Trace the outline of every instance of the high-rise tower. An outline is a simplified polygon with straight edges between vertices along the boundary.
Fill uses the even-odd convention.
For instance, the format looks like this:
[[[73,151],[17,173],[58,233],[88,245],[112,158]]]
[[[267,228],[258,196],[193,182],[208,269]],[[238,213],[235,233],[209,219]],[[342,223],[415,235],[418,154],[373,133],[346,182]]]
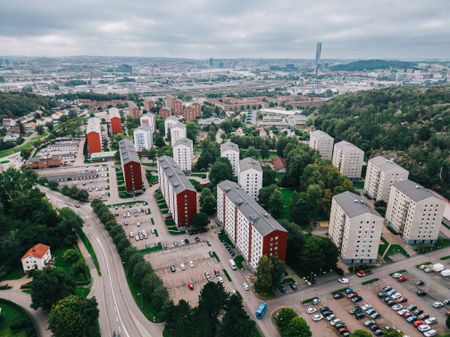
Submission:
[[[322,47],[322,42],[318,42],[317,45],[316,50],[315,65],[315,69],[314,71],[315,73],[316,78],[318,74],[318,69],[320,64],[320,60]]]

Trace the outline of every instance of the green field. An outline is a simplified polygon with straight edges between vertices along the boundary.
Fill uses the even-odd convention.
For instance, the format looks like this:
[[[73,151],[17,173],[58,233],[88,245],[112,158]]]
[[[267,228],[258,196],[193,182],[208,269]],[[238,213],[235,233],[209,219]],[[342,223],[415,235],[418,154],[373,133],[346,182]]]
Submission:
[[[24,143],[12,148],[0,151],[0,158],[2,158],[23,150],[27,150],[31,148],[32,148],[33,144],[47,136],[47,132],[43,133],[45,134],[34,136],[36,137],[31,138],[28,142]]]
[[[83,229],[76,229],[76,231],[80,239],[83,243],[89,253],[90,254],[96,268],[98,275],[101,276],[101,273],[99,263],[95,252],[89,240],[85,234],[82,230]]]
[[[37,335],[32,323],[30,319],[23,308],[12,302],[0,298],[1,317],[0,322],[0,336],[5,337],[26,337],[33,334]]]
[[[292,199],[292,195],[294,191],[293,189],[287,188],[282,188],[281,191],[283,195],[284,205],[282,218],[290,220],[292,220],[291,216],[289,213],[289,206]]]

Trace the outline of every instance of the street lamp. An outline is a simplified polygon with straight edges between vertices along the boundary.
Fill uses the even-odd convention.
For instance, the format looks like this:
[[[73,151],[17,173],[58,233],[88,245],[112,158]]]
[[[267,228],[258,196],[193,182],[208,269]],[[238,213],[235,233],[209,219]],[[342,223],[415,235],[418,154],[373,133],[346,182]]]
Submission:
[[[143,307],[143,302],[142,293],[140,292],[136,294],[139,296],[140,296],[141,302],[141,310]]]

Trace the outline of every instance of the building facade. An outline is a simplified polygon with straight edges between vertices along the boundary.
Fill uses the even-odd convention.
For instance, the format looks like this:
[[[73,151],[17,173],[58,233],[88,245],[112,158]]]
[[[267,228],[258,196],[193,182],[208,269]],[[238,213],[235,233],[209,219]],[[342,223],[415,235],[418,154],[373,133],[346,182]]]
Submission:
[[[147,151],[151,149],[153,145],[153,133],[151,127],[145,126],[143,127],[139,127],[137,128],[133,131],[134,143],[136,151],[139,152]]]
[[[170,128],[170,135],[171,145],[174,146],[174,145],[179,139],[186,138],[187,134],[187,132],[185,124],[181,123],[178,123]]]
[[[238,183],[246,192],[249,195],[254,199],[257,200],[259,192],[262,187],[263,177],[263,173],[262,168],[259,162],[252,158],[245,158],[240,160],[238,168]]]
[[[177,116],[179,115],[183,115],[183,110],[184,106],[183,105],[183,101],[179,99],[174,98],[173,100],[172,98],[171,105],[172,113]]]
[[[110,126],[110,130],[112,135],[118,133],[122,133],[121,118],[119,111],[117,108],[110,108],[108,112]]]
[[[162,119],[165,119],[171,116],[172,115],[171,108],[166,106],[167,107],[164,107],[160,108],[159,113],[159,114]]]
[[[318,151],[322,159],[327,160],[332,160],[333,152],[334,138],[330,136],[326,133],[319,130],[317,130],[310,133],[309,147]]]
[[[23,255],[21,259],[23,270],[26,273],[32,270],[42,270],[48,266],[52,259],[51,251],[49,246],[42,244],[37,244],[32,247]]]
[[[140,126],[143,127],[149,127],[152,129],[152,133],[154,133],[156,129],[156,119],[154,114],[149,112],[147,112],[147,113],[141,116],[140,119]]]
[[[378,250],[383,224],[383,217],[376,212],[372,207],[368,205],[358,195],[347,191],[333,196],[329,224],[329,236],[340,252],[341,257],[346,264],[354,264],[375,263],[377,260]]]
[[[172,216],[178,228],[184,228],[191,226],[193,217],[197,214],[197,193],[195,189],[186,177],[179,166],[176,163],[172,157],[166,156],[160,156],[157,161],[158,176],[160,185],[160,189]]]
[[[100,152],[102,152],[102,141],[101,122],[99,118],[93,117],[88,119],[88,122],[86,132],[87,147],[89,155],[93,153]]]
[[[389,160],[381,156],[377,156],[368,161],[364,185],[364,190],[367,195],[377,201],[379,200],[388,201],[390,188],[393,183],[407,179],[409,174],[407,170],[398,165],[391,160]]]
[[[148,112],[150,112],[155,106],[155,102],[150,98],[144,98],[144,109]]]
[[[125,186],[127,193],[132,194],[143,191],[143,184],[142,177],[141,164],[138,156],[135,150],[134,145],[132,141],[127,139],[119,141],[119,149],[122,171],[124,176]]]
[[[133,118],[139,118],[140,113],[140,109],[139,108],[134,101],[129,101],[128,104],[128,111],[129,115]]]
[[[173,157],[175,162],[181,169],[185,174],[190,174],[192,169],[193,149],[193,140],[186,138],[181,138],[174,143],[173,150]]]
[[[407,179],[392,184],[389,197],[386,214],[386,219],[388,226],[402,235],[403,239],[409,244],[432,244],[437,241],[442,220],[445,206],[444,202],[428,190],[412,181]]]
[[[230,162],[234,176],[237,176],[237,172],[239,164],[240,153],[238,145],[229,141],[226,142],[220,146],[220,153],[221,157],[223,157],[227,158]]]
[[[220,224],[222,224],[226,233],[241,253],[249,266],[255,271],[258,263],[262,255],[279,257],[277,258],[284,262],[286,258],[287,236],[287,231],[250,196],[240,186],[233,182],[226,180],[217,185],[217,218]]]
[[[170,129],[174,126],[178,124],[179,122],[178,118],[174,116],[167,117],[164,121],[165,137],[168,138],[170,133]]]
[[[185,120],[187,121],[191,121],[195,120],[198,116],[193,106],[191,104],[190,106],[186,106],[183,111],[183,115]]]
[[[342,141],[335,144],[334,147],[332,164],[339,170],[341,174],[353,179],[361,177],[361,174],[364,157],[364,152],[356,146],[346,141]]]

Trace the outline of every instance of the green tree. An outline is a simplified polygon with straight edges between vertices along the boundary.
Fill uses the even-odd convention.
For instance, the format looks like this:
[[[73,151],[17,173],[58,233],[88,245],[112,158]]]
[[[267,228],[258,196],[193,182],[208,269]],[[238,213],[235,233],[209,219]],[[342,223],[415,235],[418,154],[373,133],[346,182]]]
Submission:
[[[385,332],[384,336],[387,337],[402,337],[404,336],[403,333],[400,332],[394,329],[388,329],[390,330],[385,330]]]
[[[298,316],[296,312],[291,308],[284,307],[286,308],[283,308],[276,314],[275,319],[275,323],[280,331],[281,334],[283,334],[285,330],[293,318],[294,318]]]
[[[159,132],[155,132],[154,137],[154,143],[156,147],[160,148],[165,146],[165,142],[163,137]]]
[[[217,205],[215,196],[209,188],[205,187],[204,189],[203,187],[200,197],[200,203],[201,211],[206,214],[210,216],[214,215],[216,211],[216,207]]]
[[[262,143],[259,150],[260,153],[262,158],[266,159],[269,158],[270,154],[270,150],[268,145],[266,143]]]
[[[351,337],[371,337],[372,335],[368,332],[364,330],[355,330],[351,335]]]
[[[241,152],[243,152],[243,154],[244,158],[248,158],[248,157],[252,158],[256,160],[258,160],[260,155],[258,150],[255,147],[251,146],[246,150]]]
[[[269,257],[263,255],[260,259],[257,265],[256,280],[254,284],[255,291],[260,294],[273,294],[275,287],[273,283],[274,267],[272,262]]]
[[[209,221],[208,215],[202,212],[199,212],[193,217],[192,222],[192,226],[196,228],[204,228],[208,225]]]
[[[292,319],[287,326],[284,331],[282,335],[282,337],[311,337],[312,333],[309,327],[306,322],[303,318],[297,316]]]
[[[269,202],[270,198],[278,188],[276,185],[269,185],[271,186],[264,187],[260,189],[258,196],[258,202],[264,209],[268,209],[269,205]]]
[[[191,139],[195,144],[197,142],[198,130],[198,125],[194,122],[190,121],[186,123],[186,132],[187,138]]]
[[[222,319],[218,332],[218,337],[234,337],[251,336],[255,328],[255,323],[252,321],[243,307],[241,299],[237,296],[231,296],[228,302],[227,307],[228,307]]]
[[[203,318],[201,321],[205,328],[209,336],[215,336],[218,324],[218,320],[225,308],[227,302],[228,296],[223,287],[221,283],[208,282],[202,289],[199,296],[199,302],[197,310],[198,310],[199,316]]]
[[[210,183],[214,186],[215,186],[220,182],[226,180],[232,180],[233,178],[232,168],[230,163],[228,159],[223,157],[219,158],[218,158],[212,166],[210,172],[209,177]]]
[[[69,264],[73,264],[79,260],[80,258],[79,254],[78,253],[75,249],[67,249],[63,255],[63,257],[64,261]]]
[[[450,315],[447,315],[446,322],[446,326],[449,330],[450,328]]]
[[[168,337],[195,337],[195,324],[193,321],[193,311],[188,302],[184,300],[180,300],[178,304],[171,307],[168,312],[166,319],[165,332]]]
[[[45,130],[43,126],[41,125],[37,125],[35,129],[36,132],[40,135],[44,134]]]
[[[276,183],[276,172],[268,167],[264,166],[262,167],[263,171],[263,187],[265,187]]]
[[[284,204],[284,200],[283,193],[278,189],[276,189],[270,197],[268,203],[268,208],[267,208],[270,214],[275,218],[279,218],[282,216],[283,212]]]
[[[49,327],[52,332],[54,337],[95,337],[99,335],[98,326],[99,311],[97,307],[97,302],[95,297],[89,299],[77,296],[71,295],[59,301],[53,306],[49,316]]]
[[[35,309],[42,308],[47,311],[49,311],[53,304],[69,295],[74,294],[75,286],[73,279],[60,268],[52,268],[42,271],[36,271],[33,277],[32,288],[32,296],[31,294],[32,302],[31,307]]]

